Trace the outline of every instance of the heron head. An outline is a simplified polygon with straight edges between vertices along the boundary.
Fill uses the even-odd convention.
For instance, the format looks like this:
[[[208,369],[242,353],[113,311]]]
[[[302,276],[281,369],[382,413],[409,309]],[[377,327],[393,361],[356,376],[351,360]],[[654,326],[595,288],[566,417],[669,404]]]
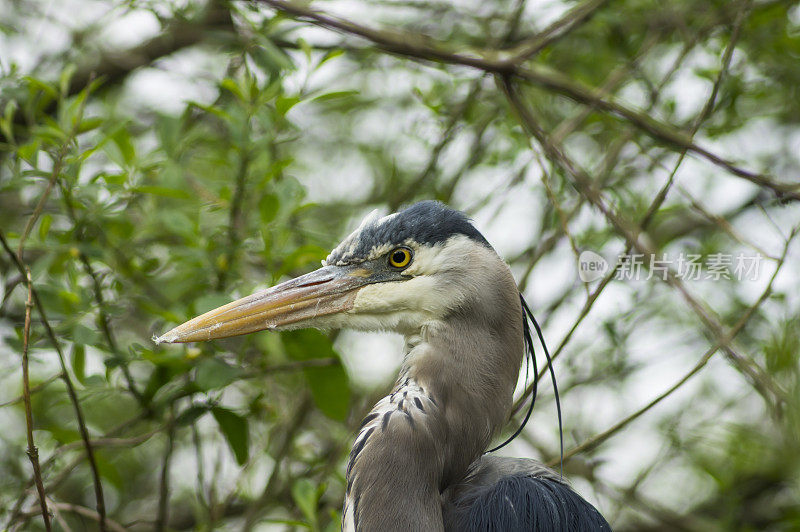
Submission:
[[[322,268],[214,309],[171,330],[154,341],[159,342],[193,342],[229,337],[262,330],[283,330],[312,327],[325,329],[346,328],[365,330],[389,330],[405,333],[416,331],[427,321],[438,319],[453,311],[470,298],[478,297],[485,282],[486,260],[499,260],[495,252],[464,214],[433,201],[423,201],[397,213],[380,218],[375,211],[365,218],[357,229],[340,243],[323,262]]]

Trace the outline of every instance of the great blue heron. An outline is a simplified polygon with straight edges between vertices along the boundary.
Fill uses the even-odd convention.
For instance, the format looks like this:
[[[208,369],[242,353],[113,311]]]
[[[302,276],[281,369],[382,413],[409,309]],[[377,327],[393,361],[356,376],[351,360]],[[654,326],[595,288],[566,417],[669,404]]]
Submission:
[[[526,347],[533,349],[523,304],[509,268],[465,215],[434,201],[423,201],[390,216],[369,215],[323,262],[323,268],[228,304],[186,322],[155,340],[159,342],[193,342],[227,337],[262,330],[283,330],[309,327],[396,331],[405,336],[405,359],[393,391],[377,403],[364,420],[348,460],[342,530],[371,531],[427,531],[611,530],[599,512],[570,488],[560,476],[532,459],[504,458],[483,454],[492,438],[506,422]]]

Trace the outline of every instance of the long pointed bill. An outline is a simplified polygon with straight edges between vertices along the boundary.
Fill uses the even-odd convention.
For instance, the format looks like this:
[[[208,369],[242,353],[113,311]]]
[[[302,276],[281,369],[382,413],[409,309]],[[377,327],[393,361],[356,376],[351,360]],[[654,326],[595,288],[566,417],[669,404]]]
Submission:
[[[370,271],[357,267],[326,266],[320,269],[235,301],[210,311],[187,322],[154,339],[156,343],[177,343],[201,341],[224,338],[267,329],[275,329],[323,316],[346,311],[352,308],[357,289],[369,283]]]

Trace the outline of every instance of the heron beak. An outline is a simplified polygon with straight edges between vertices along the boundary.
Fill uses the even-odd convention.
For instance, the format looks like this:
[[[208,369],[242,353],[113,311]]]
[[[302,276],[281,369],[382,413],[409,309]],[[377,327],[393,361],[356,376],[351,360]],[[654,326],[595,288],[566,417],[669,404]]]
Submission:
[[[157,343],[180,343],[212,340],[245,334],[266,329],[274,330],[323,316],[351,310],[358,289],[369,283],[370,271],[359,267],[326,266],[320,269],[232,302],[201,315],[176,327],[163,335],[153,339]]]

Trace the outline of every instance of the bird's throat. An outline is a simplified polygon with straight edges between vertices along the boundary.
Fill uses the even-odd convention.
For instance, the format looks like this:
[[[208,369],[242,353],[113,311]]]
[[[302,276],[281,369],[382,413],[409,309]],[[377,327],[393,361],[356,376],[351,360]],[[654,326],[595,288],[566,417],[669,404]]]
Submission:
[[[347,467],[347,491],[344,512],[344,524],[356,530],[439,530],[442,525],[441,494],[449,485],[462,479],[471,463],[478,458],[507,418],[521,358],[521,343],[473,330],[467,335],[458,315],[445,322],[432,322],[413,335],[407,336],[407,354],[400,376],[392,392],[380,401],[365,418],[354,444]],[[465,344],[467,338],[482,338],[477,343]],[[469,360],[476,353],[480,354],[482,360]],[[512,352],[510,346],[518,346],[518,352]],[[516,334],[512,327],[507,334]]]

